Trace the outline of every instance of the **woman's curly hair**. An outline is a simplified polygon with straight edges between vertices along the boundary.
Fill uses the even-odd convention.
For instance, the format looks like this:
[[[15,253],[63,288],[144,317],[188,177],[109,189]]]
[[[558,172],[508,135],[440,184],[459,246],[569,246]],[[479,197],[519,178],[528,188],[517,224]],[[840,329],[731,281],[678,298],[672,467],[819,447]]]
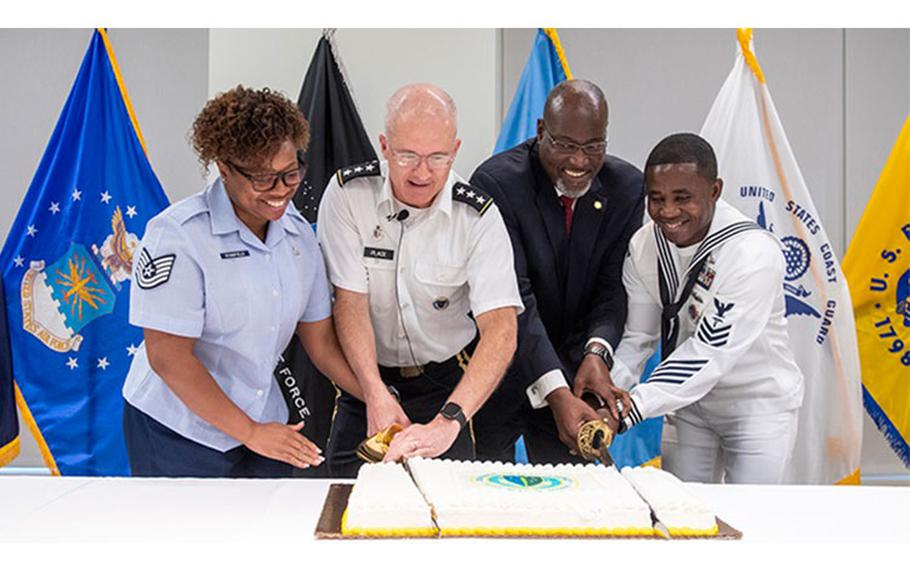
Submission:
[[[295,104],[286,97],[267,88],[256,90],[240,85],[209,100],[194,121],[191,134],[192,145],[205,169],[215,160],[227,160],[248,164],[262,163],[274,156],[285,141],[290,141],[297,149],[306,149],[310,136],[308,123]]]

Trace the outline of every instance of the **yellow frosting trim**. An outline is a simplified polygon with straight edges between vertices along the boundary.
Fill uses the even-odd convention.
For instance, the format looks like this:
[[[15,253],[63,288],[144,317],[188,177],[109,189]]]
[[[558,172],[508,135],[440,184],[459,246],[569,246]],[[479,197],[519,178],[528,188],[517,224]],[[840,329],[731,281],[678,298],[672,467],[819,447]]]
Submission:
[[[714,536],[718,534],[719,530],[716,524],[710,529],[677,528],[667,528],[671,536]]]
[[[346,509],[342,516],[341,529],[342,535],[349,536],[378,537],[433,537],[437,536],[436,528],[367,528],[351,527],[347,526],[347,518],[348,510]]]
[[[476,527],[472,528],[463,528],[441,529],[441,536],[654,536],[660,534],[652,528],[623,528],[619,529],[587,528],[563,528],[553,529],[510,527]]]

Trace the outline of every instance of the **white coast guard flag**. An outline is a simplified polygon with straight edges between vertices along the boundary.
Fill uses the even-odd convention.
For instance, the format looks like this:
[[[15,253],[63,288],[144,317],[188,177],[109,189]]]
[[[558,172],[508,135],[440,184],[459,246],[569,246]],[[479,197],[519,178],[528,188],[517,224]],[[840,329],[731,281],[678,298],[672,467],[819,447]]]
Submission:
[[[805,398],[800,413],[797,441],[787,479],[788,483],[858,483],[862,432],[862,403],[860,370],[852,305],[846,281],[790,147],[751,45],[751,30],[738,30],[739,48],[734,67],[721,89],[702,128],[702,135],[716,150],[720,177],[724,180],[724,199],[781,239],[786,262],[785,293],[789,336],[797,362],[805,377]]]

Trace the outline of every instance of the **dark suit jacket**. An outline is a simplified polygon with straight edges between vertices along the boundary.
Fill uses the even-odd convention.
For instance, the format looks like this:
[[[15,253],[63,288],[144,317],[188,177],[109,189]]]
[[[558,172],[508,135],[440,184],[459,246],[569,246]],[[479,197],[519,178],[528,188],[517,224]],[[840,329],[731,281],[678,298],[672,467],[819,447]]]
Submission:
[[[608,156],[588,192],[576,202],[570,235],[565,235],[565,215],[554,186],[539,161],[536,139],[530,139],[512,149],[489,158],[473,174],[469,183],[491,194],[501,212],[512,241],[516,272],[525,310],[519,317],[518,348],[511,368],[488,403],[489,409],[508,417],[526,400],[525,389],[546,372],[560,367],[571,384],[583,356],[584,343],[591,337],[602,337],[615,347],[621,338],[626,317],[626,295],[622,282],[622,268],[630,237],[641,226],[644,206],[643,177],[639,169],[618,157]]]

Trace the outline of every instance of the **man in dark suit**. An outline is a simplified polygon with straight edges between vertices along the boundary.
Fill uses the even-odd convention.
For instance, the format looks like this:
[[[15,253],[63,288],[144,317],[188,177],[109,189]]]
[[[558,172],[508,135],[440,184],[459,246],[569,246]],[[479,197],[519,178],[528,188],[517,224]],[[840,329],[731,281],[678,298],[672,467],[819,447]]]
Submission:
[[[622,284],[622,265],[631,235],[641,226],[643,215],[643,183],[641,171],[622,159],[606,154],[608,110],[603,92],[591,82],[571,79],[556,86],[547,97],[543,118],[538,121],[537,136],[487,160],[477,169],[469,182],[493,196],[505,220],[514,249],[515,267],[525,310],[519,317],[519,344],[513,364],[498,389],[473,420],[478,458],[512,461],[514,442],[523,434],[531,463],[556,463],[577,461],[575,439],[580,425],[599,416],[580,397],[586,390],[597,394],[607,405],[612,419],[618,418],[615,398],[621,395],[611,382],[612,350],[620,341],[626,317],[626,294]]]

